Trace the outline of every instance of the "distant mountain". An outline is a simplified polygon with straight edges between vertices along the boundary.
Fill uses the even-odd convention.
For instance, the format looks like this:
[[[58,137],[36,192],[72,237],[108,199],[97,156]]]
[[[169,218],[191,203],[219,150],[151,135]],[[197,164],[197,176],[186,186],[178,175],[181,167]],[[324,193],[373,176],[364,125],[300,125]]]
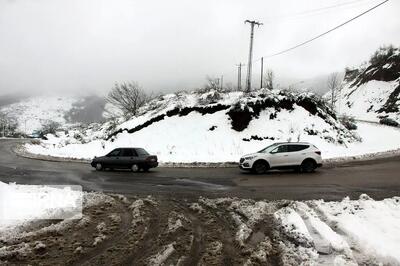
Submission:
[[[302,91],[310,91],[317,94],[322,96],[322,95],[326,94],[329,90],[328,85],[328,79],[330,74],[325,74],[327,75],[321,75],[306,79],[289,79],[281,80],[279,81],[280,87],[285,88],[291,88],[295,90]],[[340,72],[342,73],[339,73],[339,78],[343,80],[344,74],[344,72]]]
[[[367,63],[362,64],[360,67],[346,70],[343,89],[337,99],[336,106],[340,113],[348,114],[364,120],[378,121],[383,118],[388,118],[400,123],[400,49],[390,46],[383,47],[376,51]]]
[[[20,94],[7,94],[3,95],[0,95],[0,109],[5,106],[8,105],[19,102],[20,101],[29,97],[28,95]]]
[[[97,96],[90,96],[82,98],[78,97],[62,96],[35,96],[31,97],[25,96],[12,95],[8,96],[0,96],[0,112],[4,114],[9,118],[17,122],[18,131],[28,134],[41,129],[44,124],[51,122],[58,122],[62,128],[67,128],[78,123],[102,122],[104,120],[103,116],[105,101],[104,99]]]

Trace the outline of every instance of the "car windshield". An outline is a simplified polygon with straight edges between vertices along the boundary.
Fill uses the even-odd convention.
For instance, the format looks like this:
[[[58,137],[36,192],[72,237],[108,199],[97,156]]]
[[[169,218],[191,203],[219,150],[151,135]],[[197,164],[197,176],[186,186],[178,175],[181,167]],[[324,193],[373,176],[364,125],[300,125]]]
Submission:
[[[279,143],[275,143],[271,145],[266,147],[267,148],[265,148],[261,150],[257,152],[259,153],[266,153],[270,152],[273,148],[277,146]]]
[[[106,155],[109,157],[119,156],[121,152],[121,150],[119,149],[117,149],[112,151],[108,154]]]
[[[145,155],[149,155],[149,153],[145,150],[142,148],[137,148],[136,151],[140,157],[141,154],[142,156]]]

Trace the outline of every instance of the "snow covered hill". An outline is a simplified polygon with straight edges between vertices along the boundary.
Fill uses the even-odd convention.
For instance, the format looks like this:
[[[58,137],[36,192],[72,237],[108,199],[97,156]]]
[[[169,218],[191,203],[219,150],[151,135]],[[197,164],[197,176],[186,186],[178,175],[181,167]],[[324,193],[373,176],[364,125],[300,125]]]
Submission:
[[[337,109],[341,113],[351,115],[361,120],[378,121],[383,118],[390,118],[400,123],[400,48],[386,47],[380,49],[373,55],[369,61],[358,68],[354,69],[347,69],[344,81],[344,86],[336,103]]]
[[[80,158],[90,158],[105,154],[116,147],[127,146],[137,146],[142,147],[159,156],[160,160],[164,162],[217,162],[236,161],[241,155],[259,150],[272,142],[283,141],[310,141],[329,153],[359,142],[357,135],[343,127],[323,102],[310,93],[296,93],[285,91],[275,91],[261,90],[247,94],[242,92],[219,92],[213,90],[204,92],[184,92],[162,96],[152,101],[140,110],[140,115],[126,121],[112,121],[102,124],[94,124],[87,128],[70,130],[66,135],[63,131],[54,136],[48,136],[48,140],[39,145],[28,144],[27,148],[30,152],[61,157]]]
[[[43,125],[50,121],[59,123],[62,128],[67,128],[79,122],[87,122],[95,120],[99,120],[99,116],[94,117],[90,115],[90,110],[95,109],[95,112],[101,117],[104,109],[105,101],[98,97],[87,97],[55,96],[36,96],[34,97],[25,97],[8,104],[0,106],[0,112],[4,114],[9,118],[17,122],[18,127],[18,131],[28,134],[41,129]]]
[[[30,97],[14,103],[2,107],[0,111],[4,113],[9,117],[17,121],[18,125],[18,130],[25,133],[31,133],[36,130],[40,130],[43,124],[49,121],[53,121],[64,125],[67,124],[65,117],[65,114],[71,110],[74,104],[78,102],[78,98],[67,97],[38,96],[40,97]]]

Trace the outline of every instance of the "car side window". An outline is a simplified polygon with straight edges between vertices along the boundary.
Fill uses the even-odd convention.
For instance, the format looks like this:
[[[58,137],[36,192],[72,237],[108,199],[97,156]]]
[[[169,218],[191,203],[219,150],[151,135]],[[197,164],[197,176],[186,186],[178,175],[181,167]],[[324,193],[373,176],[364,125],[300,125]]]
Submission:
[[[304,150],[308,148],[310,146],[308,145],[289,145],[289,152],[295,152]]]
[[[133,155],[133,153],[131,149],[124,149],[123,152],[123,156],[126,157],[132,157]]]
[[[112,150],[114,151],[110,152],[109,156],[112,157],[116,157],[120,155],[121,153],[121,149],[115,149],[117,150]]]
[[[283,153],[288,152],[288,145],[282,145],[280,146],[279,146],[272,151],[272,153]]]

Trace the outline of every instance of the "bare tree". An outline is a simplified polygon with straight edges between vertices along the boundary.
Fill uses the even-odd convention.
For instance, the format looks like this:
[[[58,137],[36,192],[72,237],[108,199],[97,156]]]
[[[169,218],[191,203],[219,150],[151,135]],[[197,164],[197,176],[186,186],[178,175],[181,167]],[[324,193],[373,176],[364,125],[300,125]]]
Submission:
[[[269,69],[265,72],[263,80],[264,87],[268,89],[269,90],[273,90],[275,86],[274,81],[274,75],[273,71]]]
[[[17,130],[18,125],[16,121],[16,120],[8,116],[8,114],[0,111],[0,136],[4,137],[11,136],[15,136],[20,133],[17,132]]]
[[[331,94],[331,100],[330,98],[331,108],[334,109],[335,109],[335,104],[339,93],[341,89],[341,82],[339,76],[340,75],[336,72],[334,73],[333,73],[329,76],[327,81],[328,89],[330,90]]]
[[[7,115],[2,112],[0,112],[0,131],[2,132],[1,136],[4,137],[5,137],[6,133],[4,132],[6,132],[6,128],[8,121],[7,117],[5,116]]]
[[[219,78],[215,78],[208,76],[206,78],[207,82],[204,87],[207,90],[220,90],[220,80]]]
[[[117,82],[109,93],[106,99],[109,103],[120,109],[126,117],[136,116],[138,112],[138,109],[144,105],[151,100],[151,96],[146,93],[136,82],[132,82],[126,83],[120,83],[119,85]]]
[[[44,135],[51,134],[55,134],[57,130],[61,127],[60,123],[51,120],[47,120],[42,126],[41,133],[41,135],[46,136]]]

